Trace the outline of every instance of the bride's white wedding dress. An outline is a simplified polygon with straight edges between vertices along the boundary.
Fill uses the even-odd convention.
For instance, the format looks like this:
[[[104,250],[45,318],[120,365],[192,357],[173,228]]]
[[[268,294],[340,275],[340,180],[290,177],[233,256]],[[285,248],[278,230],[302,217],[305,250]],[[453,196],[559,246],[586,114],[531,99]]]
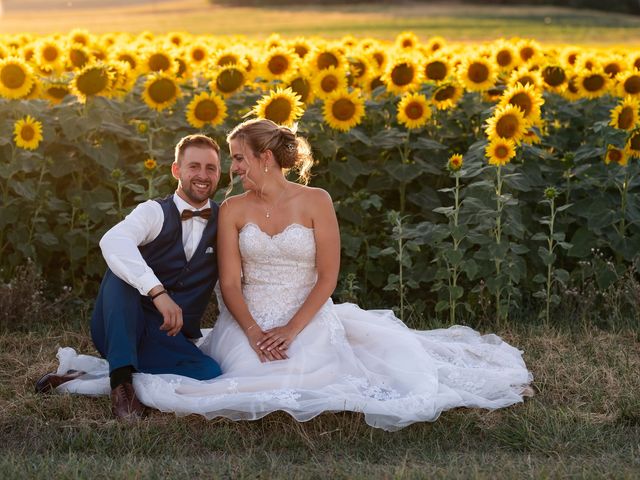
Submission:
[[[522,401],[521,391],[532,380],[519,351],[494,335],[482,335],[467,327],[420,331],[409,329],[388,310],[363,310],[353,304],[335,304],[329,299],[289,348],[287,360],[261,363],[238,325],[220,301],[220,315],[214,327],[198,346],[218,361],[224,374],[214,380],[200,381],[174,375],[134,374],[134,385],[140,400],[148,406],[179,414],[197,413],[209,418],[221,416],[233,419],[256,419],[276,410],[286,411],[299,421],[308,420],[325,411],[363,411],[367,424],[392,431],[417,421],[433,421],[445,410],[457,407],[501,408]],[[254,318],[263,330],[286,324],[304,301],[316,281],[314,230],[294,223],[277,235],[269,236],[250,222],[241,230],[239,240],[243,270],[243,294]],[[68,347],[59,350],[60,374],[72,368],[89,371],[89,375],[60,386],[59,391],[92,394],[109,394],[106,361],[78,354]]]

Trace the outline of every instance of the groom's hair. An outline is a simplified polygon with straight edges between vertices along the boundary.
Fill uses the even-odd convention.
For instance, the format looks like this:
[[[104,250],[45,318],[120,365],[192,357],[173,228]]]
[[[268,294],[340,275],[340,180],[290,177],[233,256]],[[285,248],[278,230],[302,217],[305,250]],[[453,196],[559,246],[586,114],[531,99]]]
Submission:
[[[183,137],[178,143],[175,148],[175,155],[174,162],[180,164],[185,150],[189,147],[210,148],[216,152],[219,156],[220,149],[218,144],[214,140],[207,136],[202,134],[194,134]]]

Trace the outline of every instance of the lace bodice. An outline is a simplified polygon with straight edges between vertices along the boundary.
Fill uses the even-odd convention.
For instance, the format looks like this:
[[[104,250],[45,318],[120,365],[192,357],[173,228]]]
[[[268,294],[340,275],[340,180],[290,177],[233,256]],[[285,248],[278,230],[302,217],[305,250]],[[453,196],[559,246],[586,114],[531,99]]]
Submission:
[[[316,250],[313,229],[295,223],[290,225],[278,234],[271,236],[264,232],[255,223],[247,223],[241,230],[239,236],[239,246],[242,259],[243,293],[248,306],[255,320],[264,330],[286,324],[302,304],[315,284],[317,277],[315,258]]]

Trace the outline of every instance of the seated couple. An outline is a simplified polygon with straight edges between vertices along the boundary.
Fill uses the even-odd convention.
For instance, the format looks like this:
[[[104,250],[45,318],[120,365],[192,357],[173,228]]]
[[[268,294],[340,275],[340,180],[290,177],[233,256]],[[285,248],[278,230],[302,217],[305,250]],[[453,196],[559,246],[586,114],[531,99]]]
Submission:
[[[484,335],[464,326],[420,332],[407,327],[388,310],[363,310],[351,303],[334,304],[331,299],[339,274],[340,236],[332,201],[326,191],[286,180],[284,172],[294,168],[306,180],[312,161],[309,144],[290,130],[267,120],[249,120],[237,126],[228,136],[231,158],[231,174],[240,176],[245,193],[227,198],[220,207],[210,200],[221,176],[218,145],[203,134],[184,137],[176,147],[172,172],[178,183],[175,195],[143,203],[105,234],[100,244],[108,268],[101,285],[92,318],[91,332],[96,347],[104,359],[78,354],[72,348],[60,348],[58,372],[44,375],[36,385],[37,392],[56,391],[95,395],[111,393],[113,414],[126,421],[141,417],[146,406],[181,415],[195,413],[209,418],[256,419],[279,409],[303,422],[325,411],[361,411],[369,425],[393,431],[415,422],[435,420],[442,411],[457,407],[502,408],[518,402],[531,392],[531,377],[518,350],[494,335]],[[200,320],[219,279],[219,315],[213,329],[201,339]]]

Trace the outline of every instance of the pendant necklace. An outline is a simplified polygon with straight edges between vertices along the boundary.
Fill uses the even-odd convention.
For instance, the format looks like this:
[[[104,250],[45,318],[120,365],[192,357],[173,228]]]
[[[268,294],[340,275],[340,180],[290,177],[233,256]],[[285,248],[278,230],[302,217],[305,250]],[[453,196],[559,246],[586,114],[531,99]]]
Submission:
[[[276,201],[273,205],[273,208],[277,207],[284,194],[286,190],[286,185],[285,185],[282,190]],[[263,200],[265,204],[265,217],[268,219],[272,218],[271,217],[271,210],[268,204]]]

